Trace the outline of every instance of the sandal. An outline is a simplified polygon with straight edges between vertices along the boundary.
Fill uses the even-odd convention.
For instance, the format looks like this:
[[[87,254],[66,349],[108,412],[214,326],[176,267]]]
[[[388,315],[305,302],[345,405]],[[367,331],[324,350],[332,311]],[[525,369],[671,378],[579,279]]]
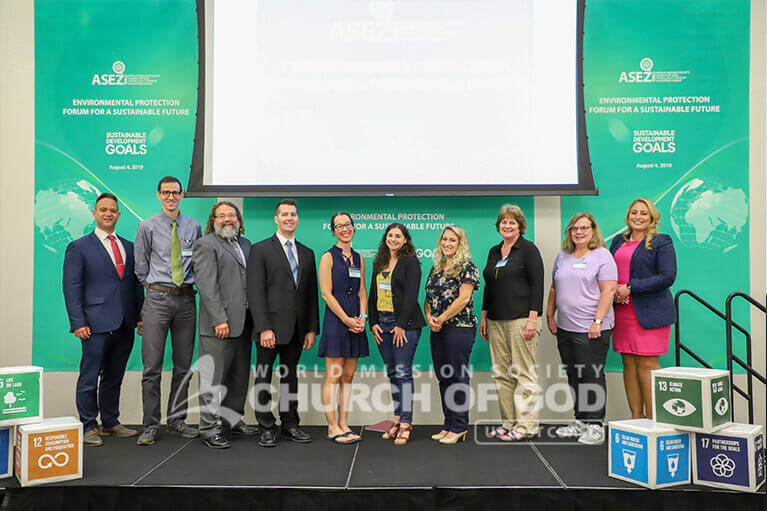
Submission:
[[[498,426],[498,427],[489,432],[487,435],[488,438],[498,438],[502,436],[508,436],[510,432],[510,430],[502,426]]]
[[[394,442],[395,445],[403,445],[407,444],[410,438],[413,429],[412,424],[402,424],[399,429],[397,436]]]
[[[535,437],[538,435],[522,433],[515,430],[510,430],[507,434],[498,436],[497,438],[502,441],[507,442],[513,442],[526,440],[526,439]]]
[[[348,437],[353,432],[347,432],[339,434],[333,436],[327,435],[327,439],[335,443],[340,444],[351,444],[359,442],[360,439],[353,439]]]
[[[396,423],[393,423],[389,430],[382,434],[381,438],[387,440],[395,438],[397,436],[399,428],[400,428],[400,423],[398,422],[394,422]]]

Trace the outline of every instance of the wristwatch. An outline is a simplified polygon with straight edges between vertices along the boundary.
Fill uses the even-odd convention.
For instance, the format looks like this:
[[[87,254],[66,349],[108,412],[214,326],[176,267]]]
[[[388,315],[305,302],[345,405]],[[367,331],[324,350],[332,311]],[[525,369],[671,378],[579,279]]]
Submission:
[[[594,318],[593,322],[599,325],[600,325],[604,322],[603,321],[602,319]]]

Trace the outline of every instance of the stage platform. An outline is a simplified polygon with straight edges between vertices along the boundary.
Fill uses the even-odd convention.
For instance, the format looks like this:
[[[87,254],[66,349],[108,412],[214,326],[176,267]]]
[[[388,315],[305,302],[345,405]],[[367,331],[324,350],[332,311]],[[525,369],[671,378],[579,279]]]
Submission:
[[[474,428],[468,442],[453,446],[440,445],[428,437],[439,430],[438,426],[415,426],[412,442],[398,447],[381,439],[380,433],[360,428],[363,440],[353,445],[337,445],[325,439],[326,427],[304,427],[313,437],[312,444],[299,444],[281,438],[275,448],[261,448],[255,438],[233,437],[231,449],[214,450],[203,445],[200,439],[188,440],[164,430],[154,446],[136,447],[135,439],[105,438],[103,447],[85,447],[84,479],[30,488],[20,488],[15,478],[0,479],[0,511],[23,509],[108,510],[143,510],[166,509],[201,510],[217,509],[248,510],[285,509],[370,509],[393,510],[416,509],[513,509],[536,510],[582,509],[592,511],[612,509],[680,510],[763,510],[767,502],[763,486],[759,494],[736,493],[691,485],[651,491],[607,476],[607,444],[592,446],[552,439],[545,429],[541,438],[508,444],[485,438],[485,426]]]

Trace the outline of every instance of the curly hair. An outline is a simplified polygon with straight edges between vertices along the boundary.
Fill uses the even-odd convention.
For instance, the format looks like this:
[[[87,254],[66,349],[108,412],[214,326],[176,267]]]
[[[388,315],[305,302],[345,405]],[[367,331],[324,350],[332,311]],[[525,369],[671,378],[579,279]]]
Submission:
[[[573,215],[564,231],[564,237],[561,249],[568,253],[572,254],[575,249],[575,243],[572,241],[571,230],[576,222],[582,218],[587,218],[590,222],[592,230],[592,238],[589,243],[588,248],[592,250],[599,247],[606,247],[603,237],[596,221],[592,214],[585,212],[581,212]]]
[[[651,242],[657,233],[657,227],[661,224],[660,220],[661,216],[659,212],[651,200],[641,197],[633,200],[627,211],[625,219],[625,223],[628,228],[623,234],[624,240],[628,240],[632,232],[629,222],[629,218],[632,207],[639,202],[643,203],[647,208],[650,214],[651,222],[647,229],[645,237],[645,248],[648,250],[652,250]]]
[[[388,264],[391,256],[389,248],[386,243],[386,239],[389,232],[395,228],[399,229],[402,233],[406,240],[402,247],[397,251],[396,256],[399,258],[405,258],[415,256],[415,248],[412,242],[412,238],[406,226],[400,223],[395,222],[387,226],[380,242],[378,250],[373,263],[373,274],[376,275],[382,271]]]
[[[448,225],[443,230],[438,238],[435,249],[433,253],[433,265],[432,272],[437,273],[442,270],[442,262],[448,262],[447,266],[444,270],[444,275],[453,278],[459,278],[464,265],[471,260],[471,255],[467,236],[464,229],[455,225]],[[442,251],[441,242],[444,235],[448,230],[454,233],[458,239],[459,243],[455,253],[451,259],[446,261]]]
[[[229,201],[223,200],[215,204],[212,208],[207,221],[204,234],[207,235],[215,232],[215,217],[217,209],[221,206],[224,205],[228,206],[234,209],[236,213],[239,225],[238,236],[242,236],[244,233],[243,219],[239,208],[233,203]]]

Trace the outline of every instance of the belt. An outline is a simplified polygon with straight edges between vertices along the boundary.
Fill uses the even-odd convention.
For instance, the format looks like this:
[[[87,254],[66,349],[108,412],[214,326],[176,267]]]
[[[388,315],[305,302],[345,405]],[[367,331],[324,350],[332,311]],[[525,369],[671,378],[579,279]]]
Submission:
[[[190,285],[186,285],[181,287],[172,288],[156,284],[149,284],[148,288],[159,291],[168,293],[175,296],[188,295],[192,296],[196,294],[196,290]]]

